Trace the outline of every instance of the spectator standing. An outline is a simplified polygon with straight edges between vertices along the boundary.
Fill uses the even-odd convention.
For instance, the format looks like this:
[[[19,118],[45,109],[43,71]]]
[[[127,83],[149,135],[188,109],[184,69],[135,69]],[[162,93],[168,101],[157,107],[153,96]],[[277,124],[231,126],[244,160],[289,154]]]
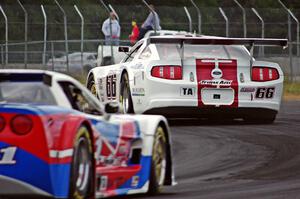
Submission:
[[[132,45],[135,44],[139,36],[139,29],[135,21],[132,21],[132,29],[133,27],[131,34],[129,35],[130,41]]]
[[[119,45],[120,31],[121,28],[120,27],[118,20],[117,20],[115,15],[114,12],[111,12],[110,15],[110,17],[104,21],[102,27],[102,31],[105,37],[105,44],[108,45]]]
[[[160,20],[158,15],[155,11],[155,8],[153,4],[150,5],[151,10],[148,16],[144,22],[141,27],[140,33],[138,39],[139,40],[143,38],[147,31],[156,29],[157,30],[161,30],[160,24]]]

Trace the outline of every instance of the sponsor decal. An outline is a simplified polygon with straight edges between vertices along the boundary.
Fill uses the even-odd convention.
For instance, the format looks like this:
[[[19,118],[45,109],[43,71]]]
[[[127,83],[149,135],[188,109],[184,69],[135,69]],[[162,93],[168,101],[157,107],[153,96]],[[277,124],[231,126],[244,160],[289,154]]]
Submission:
[[[223,75],[222,71],[218,68],[216,68],[212,70],[211,75],[212,77],[216,79],[220,79]]]
[[[193,72],[190,72],[190,81],[192,82],[196,81],[195,80]]]
[[[255,95],[255,98],[258,99],[269,99],[273,98],[275,91],[275,87],[259,87],[261,88],[257,88]]]
[[[212,80],[201,80],[199,83],[199,84],[204,85],[219,86],[231,86],[232,82],[232,80],[216,79]]]
[[[140,105],[142,104],[142,100],[141,99],[137,99],[137,104]]]
[[[136,64],[131,66],[132,69],[144,69],[144,65],[142,63],[138,63]]]
[[[105,101],[105,97],[103,93],[100,93],[100,101],[104,102]]]
[[[105,191],[107,189],[108,185],[108,176],[101,176],[100,183],[100,184],[99,190],[101,191]]]
[[[240,92],[254,92],[255,90],[255,88],[253,87],[242,87],[240,90]]]
[[[132,187],[137,187],[138,185],[139,180],[139,176],[133,176],[132,179],[132,184],[131,182]]]
[[[61,158],[72,157],[73,155],[73,149],[68,149],[64,150],[50,150],[49,156],[52,158]]]
[[[240,73],[240,82],[243,83],[245,82],[244,75],[243,73]]]
[[[103,81],[100,77],[98,80],[98,82],[99,90],[103,90]]]
[[[143,88],[132,88],[132,96],[145,96],[145,89]]]
[[[194,96],[195,94],[195,88],[193,87],[189,88],[181,88],[180,95],[183,96]]]

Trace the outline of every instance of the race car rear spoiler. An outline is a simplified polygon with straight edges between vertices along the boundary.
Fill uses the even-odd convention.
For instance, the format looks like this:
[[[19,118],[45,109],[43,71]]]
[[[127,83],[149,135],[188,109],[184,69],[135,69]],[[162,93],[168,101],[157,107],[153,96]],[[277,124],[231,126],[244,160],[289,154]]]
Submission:
[[[257,38],[233,38],[211,37],[150,37],[149,40],[150,43],[168,43],[166,44],[178,43],[182,45],[184,44],[201,45],[236,45],[257,46],[281,46],[285,49],[288,45],[288,40],[286,39],[279,39],[269,38],[265,39]]]

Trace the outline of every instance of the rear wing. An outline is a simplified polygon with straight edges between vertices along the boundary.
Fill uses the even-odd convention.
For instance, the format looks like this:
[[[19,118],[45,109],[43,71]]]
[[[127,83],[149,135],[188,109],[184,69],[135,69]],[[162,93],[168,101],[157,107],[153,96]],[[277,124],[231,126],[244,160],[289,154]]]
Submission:
[[[212,37],[150,37],[148,41],[150,42],[148,43],[163,43],[170,44],[177,43],[182,45],[186,44],[199,45],[239,45],[252,46],[250,47],[257,46],[280,46],[284,48],[288,47],[288,40],[286,39],[281,39],[269,38],[265,39],[257,38],[232,38]]]

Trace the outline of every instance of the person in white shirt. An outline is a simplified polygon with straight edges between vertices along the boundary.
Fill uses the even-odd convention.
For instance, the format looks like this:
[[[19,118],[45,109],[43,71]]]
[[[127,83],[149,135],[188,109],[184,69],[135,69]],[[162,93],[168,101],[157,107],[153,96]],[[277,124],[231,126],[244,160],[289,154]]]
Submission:
[[[117,20],[115,15],[114,12],[111,12],[110,15],[110,17],[104,21],[102,27],[102,31],[105,37],[105,44],[108,45],[119,45],[120,31],[121,28],[120,27],[118,20]]]
[[[147,31],[156,29],[157,30],[161,30],[160,21],[158,14],[155,11],[154,5],[151,4],[150,6],[152,10],[152,13],[151,10],[148,16],[142,25],[141,28],[138,40],[142,39],[146,33]]]

